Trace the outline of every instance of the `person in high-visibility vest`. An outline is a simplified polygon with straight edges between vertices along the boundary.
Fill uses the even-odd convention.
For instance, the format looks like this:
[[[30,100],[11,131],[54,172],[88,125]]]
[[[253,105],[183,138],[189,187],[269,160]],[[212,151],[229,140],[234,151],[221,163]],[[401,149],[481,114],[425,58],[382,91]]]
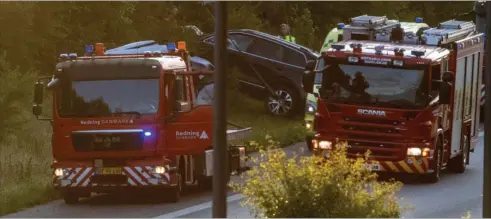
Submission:
[[[294,43],[296,43],[296,40],[294,36],[290,35],[290,27],[286,24],[281,24],[280,27],[280,31],[282,35],[278,36],[279,37],[287,41]]]

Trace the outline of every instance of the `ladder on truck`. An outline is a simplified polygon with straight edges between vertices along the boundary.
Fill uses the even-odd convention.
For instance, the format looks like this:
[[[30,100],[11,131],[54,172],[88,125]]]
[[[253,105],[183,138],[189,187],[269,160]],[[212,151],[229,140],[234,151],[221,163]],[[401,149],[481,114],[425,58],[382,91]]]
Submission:
[[[466,38],[472,34],[476,33],[476,28],[475,24],[471,21],[464,21],[451,20],[440,23],[437,28],[431,28],[423,32],[422,40],[424,41],[426,45],[439,46],[444,46],[462,39]]]
[[[420,21],[416,22],[418,20],[422,20],[421,18],[417,18],[415,22],[401,22],[397,20],[390,20],[385,16],[376,16],[362,15],[350,19],[350,23],[343,28],[343,40],[365,40],[383,42],[390,42],[392,29],[399,25],[404,31],[404,37],[402,43],[411,44],[419,44],[419,35],[425,30],[430,28],[427,24]]]

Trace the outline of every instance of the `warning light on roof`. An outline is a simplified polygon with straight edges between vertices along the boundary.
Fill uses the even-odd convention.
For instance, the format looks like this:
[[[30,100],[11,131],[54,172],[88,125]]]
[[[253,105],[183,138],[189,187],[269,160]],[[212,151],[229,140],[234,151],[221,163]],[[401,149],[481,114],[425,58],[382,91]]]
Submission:
[[[420,57],[424,55],[426,51],[424,50],[412,50],[411,53],[411,55],[413,55],[419,58]]]
[[[176,50],[176,44],[172,42],[171,42],[167,44],[167,49],[172,51]]]
[[[347,45],[343,44],[332,44],[331,47],[336,50],[339,51],[346,48],[344,47]]]
[[[423,18],[419,17],[416,17],[414,22],[417,23],[422,23],[423,22]]]
[[[151,51],[144,51],[144,57],[151,57],[152,55]]]
[[[179,41],[178,44],[178,50],[181,51],[185,51],[186,49],[186,43],[183,41]]]
[[[379,45],[375,46],[376,55],[377,54],[381,54],[384,48],[384,45]]]
[[[94,48],[93,45],[85,45],[85,53],[90,54],[94,52]]]
[[[104,55],[104,44],[102,43],[96,43],[95,47],[95,51],[96,55],[100,56]]]
[[[338,23],[337,26],[338,29],[343,29],[345,26],[345,24],[343,23]]]

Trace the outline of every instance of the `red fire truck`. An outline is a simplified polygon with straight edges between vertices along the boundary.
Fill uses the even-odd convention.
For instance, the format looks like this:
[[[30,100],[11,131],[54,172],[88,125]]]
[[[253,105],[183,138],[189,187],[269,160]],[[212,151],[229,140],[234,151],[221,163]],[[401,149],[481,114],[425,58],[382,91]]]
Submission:
[[[99,44],[86,46],[86,55],[78,58],[76,53],[61,55],[53,76],[42,78],[35,85],[33,113],[41,120],[44,88],[43,81],[51,79],[46,88],[52,91],[52,118],[44,119],[52,122],[53,184],[62,194],[66,204],[77,203],[80,197],[90,197],[91,192],[104,193],[130,189],[140,189],[152,192],[160,197],[178,202],[181,190],[187,186],[196,185],[211,186],[213,150],[212,143],[213,123],[211,103],[213,92],[206,102],[201,94],[203,89],[213,88],[213,82],[206,79],[212,76],[211,71],[191,70],[189,56],[184,42],[167,44],[167,53],[146,51],[142,54],[130,55],[104,55],[104,44]],[[231,173],[240,172],[245,169],[245,147],[230,145],[228,159]],[[228,139],[235,140],[246,137],[250,132],[250,128],[228,130]]]
[[[477,33],[473,22],[451,20],[440,23],[438,27],[415,32],[407,32],[399,25],[388,25],[387,17],[369,16],[365,15],[351,19],[351,25],[357,27],[355,31],[346,31],[347,25],[343,34],[352,34],[343,38],[348,40],[336,43],[326,52],[322,54],[327,67],[323,72],[323,80],[319,93],[318,106],[314,122],[315,137],[312,141],[314,155],[328,157],[330,149],[340,141],[347,142],[348,157],[362,156],[368,150],[372,153],[366,166],[376,171],[422,174],[423,179],[430,182],[439,182],[441,169],[445,168],[458,173],[464,172],[469,161],[469,153],[475,148],[479,134],[479,110],[481,78],[484,48],[481,33]],[[310,93],[315,73],[313,69],[314,63],[308,62],[306,66],[306,73],[303,81],[305,90]],[[363,40],[364,35],[369,35],[376,40]]]

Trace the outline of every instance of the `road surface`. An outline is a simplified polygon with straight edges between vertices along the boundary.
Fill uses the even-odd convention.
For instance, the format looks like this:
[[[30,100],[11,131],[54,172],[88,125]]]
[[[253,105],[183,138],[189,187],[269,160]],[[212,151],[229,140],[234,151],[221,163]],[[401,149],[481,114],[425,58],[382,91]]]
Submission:
[[[11,214],[4,217],[30,218],[35,217],[51,218],[62,217],[66,218],[75,217],[86,217],[139,218],[143,217],[150,218],[211,218],[211,204],[212,196],[211,192],[193,192],[184,196],[179,203],[164,203],[156,204],[145,201],[144,196],[103,195],[84,200],[80,204],[68,206],[60,200]],[[471,153],[469,166],[465,173],[461,174],[444,173],[440,182],[436,184],[420,184],[416,182],[406,181],[404,186],[399,195],[403,198],[402,204],[411,203],[414,207],[414,211],[405,213],[403,217],[422,218],[459,218],[470,211],[473,218],[479,218],[482,214],[483,147],[483,135],[481,131],[478,147],[475,152]],[[247,209],[240,206],[242,196],[229,192],[228,201],[228,217],[252,218]],[[309,155],[303,142],[284,148],[289,154],[294,153],[302,155]],[[232,177],[232,181],[238,182],[240,177]]]

